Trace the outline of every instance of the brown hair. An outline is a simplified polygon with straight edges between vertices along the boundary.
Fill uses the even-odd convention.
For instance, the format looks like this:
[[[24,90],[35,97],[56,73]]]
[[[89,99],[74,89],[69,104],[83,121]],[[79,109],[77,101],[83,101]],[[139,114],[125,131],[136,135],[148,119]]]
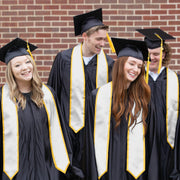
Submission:
[[[167,44],[165,42],[163,46],[163,51],[165,54],[165,56],[162,62],[163,67],[164,66],[168,66],[169,65],[172,53],[171,47]]]
[[[113,94],[113,106],[112,111],[114,118],[115,116],[116,123],[116,127],[121,123],[121,119],[124,114],[126,119],[127,119],[129,114],[131,117],[131,122],[130,126],[135,122],[142,108],[142,119],[144,127],[146,128],[146,120],[148,113],[148,104],[150,100],[151,92],[150,93],[150,88],[147,84],[144,79],[145,69],[144,64],[142,67],[141,72],[135,81],[133,81],[130,85],[128,89],[127,90],[127,85],[126,80],[124,74],[124,66],[128,58],[129,57],[119,57],[115,62],[113,68],[112,74]],[[134,103],[136,104],[135,108],[134,115],[132,114],[132,110]]]
[[[26,99],[23,94],[19,91],[16,81],[13,75],[11,65],[11,61],[7,64],[6,73],[6,81],[9,87],[10,91],[10,97],[14,103],[23,109],[25,108],[26,104]],[[25,56],[31,61],[31,62],[33,66],[33,77],[31,83],[32,83],[32,87],[31,98],[32,100],[39,108],[43,106],[43,96],[44,96],[43,92],[41,88],[42,88],[42,82],[38,74],[36,66],[34,62],[30,56],[28,55]],[[17,99],[17,103],[16,101]]]

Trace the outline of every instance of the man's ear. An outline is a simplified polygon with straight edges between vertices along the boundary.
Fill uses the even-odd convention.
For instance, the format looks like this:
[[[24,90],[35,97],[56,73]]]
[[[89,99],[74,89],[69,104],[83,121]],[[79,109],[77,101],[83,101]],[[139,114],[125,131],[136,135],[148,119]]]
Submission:
[[[165,57],[165,52],[162,52],[162,59],[166,58]]]
[[[87,33],[85,32],[83,32],[82,35],[83,40],[86,40],[87,38]]]

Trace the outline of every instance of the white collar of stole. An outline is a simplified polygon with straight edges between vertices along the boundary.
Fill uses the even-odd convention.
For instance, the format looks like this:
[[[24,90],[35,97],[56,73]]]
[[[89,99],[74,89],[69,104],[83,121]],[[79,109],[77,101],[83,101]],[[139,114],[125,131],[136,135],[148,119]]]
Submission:
[[[98,92],[97,93],[95,105],[94,124],[94,138],[95,154],[97,166],[98,176],[99,180],[108,170],[108,156],[109,150],[110,128],[111,113],[112,97],[112,82],[111,82],[99,88]],[[143,123],[138,123],[135,127],[131,126],[128,131],[127,140],[127,171],[133,176],[137,178],[138,177],[144,172],[145,168],[145,141]],[[138,118],[137,121],[138,122],[142,121],[142,113],[141,112]]]
[[[179,114],[179,83],[178,78],[176,73],[168,68],[167,69],[167,79],[166,96],[166,127],[167,141],[171,147],[172,148],[174,148],[175,133],[176,127],[177,122]]]
[[[69,126],[73,129],[75,133],[79,132],[84,126],[85,122],[85,83],[85,76],[83,59],[82,52],[82,44],[78,44],[78,45],[74,47],[72,53],[71,58],[71,62],[70,83],[70,97],[69,118]],[[103,50],[101,50],[101,51],[97,56],[97,60],[96,81],[96,88],[108,82],[108,65],[107,61],[106,56]]]
[[[11,179],[18,173],[19,169],[19,130],[18,115],[18,111],[16,106],[12,100],[10,99],[9,92],[9,88],[7,84],[5,84],[2,89],[2,111],[3,133],[3,170],[7,175],[8,176],[10,180]],[[51,92],[47,86],[43,85],[42,89],[44,94],[44,105],[47,113],[49,126],[49,130],[50,144],[52,153],[52,157],[54,161],[55,167],[60,171],[65,173],[69,165],[69,159],[64,139],[57,110],[56,104],[54,98],[54,97]]]

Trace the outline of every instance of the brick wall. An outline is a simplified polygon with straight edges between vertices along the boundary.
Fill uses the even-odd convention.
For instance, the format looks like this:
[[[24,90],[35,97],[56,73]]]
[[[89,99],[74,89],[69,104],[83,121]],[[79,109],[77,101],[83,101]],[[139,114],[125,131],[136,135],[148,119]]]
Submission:
[[[143,36],[136,32],[135,29],[140,28],[157,27],[162,29],[176,37],[176,40],[168,41],[173,50],[173,55],[170,67],[180,73],[180,0],[0,0],[0,48],[14,38],[19,37],[32,43],[38,46],[39,48],[33,52],[38,67],[39,73],[44,83],[46,83],[54,57],[58,52],[71,47],[81,41],[81,37],[74,37],[73,16],[102,7],[103,9],[103,18],[105,24],[109,25],[109,35],[113,37],[135,38],[136,39],[143,40]],[[4,84],[5,80],[5,65],[0,62],[0,85]],[[116,56],[110,53],[108,43],[105,49],[108,54],[115,58]]]

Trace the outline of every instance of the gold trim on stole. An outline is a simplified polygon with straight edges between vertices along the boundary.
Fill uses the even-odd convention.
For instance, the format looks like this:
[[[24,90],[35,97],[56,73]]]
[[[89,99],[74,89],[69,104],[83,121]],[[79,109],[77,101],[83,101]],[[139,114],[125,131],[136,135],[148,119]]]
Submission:
[[[15,176],[19,170],[19,127],[17,107],[16,106],[10,98],[9,95],[9,89],[7,84],[5,84],[2,89],[2,112],[3,134],[3,170],[11,180]],[[48,86],[43,85],[42,89],[44,93],[44,106],[46,110],[48,118],[49,128],[50,145],[51,147],[52,155],[55,166],[58,170],[64,173],[65,173],[70,163],[63,135],[61,127],[58,113],[55,101],[53,96],[51,92],[47,87]],[[11,113],[9,113],[9,109],[11,109]],[[16,114],[16,116],[13,115]],[[17,154],[17,156],[14,155]],[[15,166],[17,167],[12,167]]]
[[[82,43],[74,47],[72,53],[71,58],[71,62],[70,83],[70,95],[69,116],[69,125],[73,130],[76,134],[77,133],[84,127],[85,123],[85,78],[84,65],[82,51]],[[101,50],[101,51],[97,56],[97,60],[96,81],[96,87],[98,86],[99,87],[104,84],[108,82],[108,64],[106,56],[103,50]]]
[[[134,127],[134,124],[129,127],[131,121],[131,117],[129,116],[128,126],[127,139],[127,166],[126,168],[129,173],[136,179],[145,171],[145,159],[146,154],[145,143],[145,134],[144,127],[142,121],[142,109],[139,116],[138,116],[136,125]],[[134,113],[135,105],[135,103],[132,110],[133,114]]]
[[[2,115],[3,137],[3,170],[5,174],[10,178],[8,179],[13,179],[19,170],[19,132],[18,113],[17,107],[14,103],[10,98],[9,93],[9,89],[7,84],[5,84],[2,88],[2,99],[1,103]]]
[[[47,86],[43,84],[42,91],[43,89],[44,95],[44,99],[43,97],[44,102],[45,103],[43,103],[47,113],[49,126],[49,133],[51,150],[54,163],[55,167],[60,171],[64,173],[66,173],[67,170],[70,163],[70,162],[66,146],[62,130],[58,113],[56,103],[54,99],[54,97],[51,92]]]
[[[98,174],[98,178],[100,179],[108,170],[108,158],[109,148],[110,128],[111,113],[112,95],[112,82],[110,82],[105,85],[99,88],[96,97],[95,107],[94,122],[94,139],[95,153],[97,166]]]
[[[179,114],[179,81],[176,73],[168,68],[166,69],[167,75],[167,79],[166,96],[166,127],[167,141],[170,146],[173,150],[174,147],[174,145],[176,126]]]

